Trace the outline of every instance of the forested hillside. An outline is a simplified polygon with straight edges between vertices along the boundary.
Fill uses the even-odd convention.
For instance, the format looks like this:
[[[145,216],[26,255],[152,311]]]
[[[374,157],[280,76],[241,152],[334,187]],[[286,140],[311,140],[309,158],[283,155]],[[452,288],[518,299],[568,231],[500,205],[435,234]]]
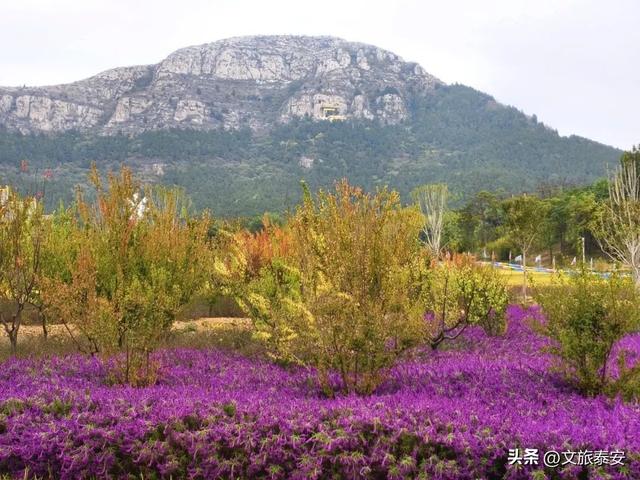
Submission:
[[[344,177],[368,189],[386,184],[399,190],[404,197],[417,185],[438,181],[445,181],[461,201],[482,190],[513,192],[531,190],[542,184],[586,184],[605,174],[607,164],[612,165],[620,155],[619,150],[579,137],[560,137],[557,132],[514,108],[501,105],[490,96],[461,85],[437,85],[433,93],[413,98],[409,119],[395,125],[385,125],[375,120],[320,121],[302,118],[276,124],[270,130],[257,131],[246,128],[203,131],[183,129],[148,131],[135,136],[69,132],[53,135],[23,135],[5,130],[0,132],[0,183],[11,183],[25,190],[44,190],[49,208],[72,198],[76,185],[85,183],[87,170],[94,160],[103,170],[126,162],[152,181],[183,186],[189,193],[197,208],[209,208],[218,216],[252,215],[267,211],[283,211],[297,202],[301,193],[299,183],[303,178],[314,189],[331,185],[335,180]]]

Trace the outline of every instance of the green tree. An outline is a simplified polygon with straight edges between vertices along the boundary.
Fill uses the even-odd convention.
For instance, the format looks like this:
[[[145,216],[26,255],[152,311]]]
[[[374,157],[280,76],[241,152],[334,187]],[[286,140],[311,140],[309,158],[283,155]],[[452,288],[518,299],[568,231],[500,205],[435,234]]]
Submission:
[[[201,263],[206,256],[206,239],[210,223],[208,217],[194,218],[189,215],[185,196],[177,190],[143,188],[128,169],[123,168],[118,175],[109,173],[106,186],[94,166],[91,177],[96,193],[94,202],[88,202],[79,193],[77,206],[79,217],[74,235],[76,250],[68,259],[67,269],[71,272],[71,278],[52,278],[50,288],[58,286],[59,295],[52,295],[48,298],[51,313],[62,319],[69,314],[78,319],[76,327],[85,335],[89,352],[109,355],[119,353],[120,367],[115,373],[118,381],[139,384],[153,382],[155,370],[149,356],[169,331],[180,307],[188,302],[203,283],[203,269]]]
[[[33,197],[23,197],[8,187],[0,191],[0,301],[4,307],[0,313],[0,320],[10,341],[13,355],[17,352],[18,336],[22,321],[22,315],[26,306],[33,302],[37,294],[37,282],[41,267],[42,247],[46,226],[43,216],[43,205]]]
[[[592,274],[583,265],[577,275],[557,277],[551,286],[539,289],[535,296],[536,301],[540,304],[547,320],[539,325],[540,331],[555,341],[551,349],[560,361],[560,367],[568,379],[584,394],[593,395],[603,392],[612,382],[606,377],[614,345],[627,334],[637,331],[640,326],[638,297],[632,281],[628,278],[616,275],[608,279]]]
[[[461,223],[461,216],[459,212],[455,211],[446,211],[443,221],[442,242],[442,248],[450,252],[458,252],[463,246],[464,238]]]
[[[460,227],[464,240],[462,246],[462,251],[479,251],[498,238],[498,231],[504,220],[504,213],[501,208],[499,199],[494,193],[482,191],[477,194],[459,211]]]
[[[480,325],[489,335],[498,335],[504,332],[506,326],[505,313],[508,302],[508,294],[503,276],[491,266],[482,266],[476,263],[474,258],[456,254],[452,259],[444,261],[433,267],[429,274],[425,320],[427,324],[427,338],[432,348],[436,349],[445,341],[455,339],[471,325]]]
[[[48,335],[47,311],[49,307],[48,299],[50,295],[56,296],[55,289],[49,291],[50,282],[54,279],[58,279],[64,282],[70,282],[72,275],[70,268],[71,261],[78,249],[75,244],[76,238],[74,234],[76,229],[75,218],[75,210],[61,205],[56,211],[45,219],[47,226],[41,252],[41,266],[38,281],[38,287],[34,293],[32,305],[37,309],[42,328],[44,338],[46,339]]]
[[[523,195],[511,197],[502,203],[505,213],[505,223],[503,227],[506,235],[516,247],[517,246],[522,255],[523,275],[523,282],[522,293],[525,301],[527,297],[527,275],[526,264],[527,254],[540,243],[548,213],[548,204],[535,196],[523,194]]]

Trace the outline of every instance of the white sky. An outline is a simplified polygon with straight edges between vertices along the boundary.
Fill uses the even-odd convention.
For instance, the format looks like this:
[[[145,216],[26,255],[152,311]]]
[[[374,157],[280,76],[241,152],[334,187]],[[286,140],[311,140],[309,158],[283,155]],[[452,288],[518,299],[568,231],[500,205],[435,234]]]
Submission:
[[[422,0],[329,0],[321,1],[283,0],[0,0],[0,85],[43,85],[74,81],[117,66],[156,63],[178,48],[238,35],[271,34],[332,35],[385,48],[421,65],[430,73],[449,83],[462,83],[487,92],[503,103],[513,105],[565,134],[577,134],[626,149],[640,140],[640,1],[634,0]]]

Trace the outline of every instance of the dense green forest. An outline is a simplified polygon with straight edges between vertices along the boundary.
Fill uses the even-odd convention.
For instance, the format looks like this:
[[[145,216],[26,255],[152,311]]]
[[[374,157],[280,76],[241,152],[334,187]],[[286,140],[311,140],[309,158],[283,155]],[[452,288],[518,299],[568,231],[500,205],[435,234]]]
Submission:
[[[303,119],[276,125],[268,131],[235,130],[197,131],[189,130],[151,131],[132,137],[123,135],[101,136],[71,132],[55,136],[28,136],[0,130],[0,182],[16,185],[24,191],[44,189],[48,209],[73,197],[76,185],[85,183],[89,166],[94,162],[103,170],[117,167],[123,163],[130,165],[148,181],[183,186],[190,195],[196,208],[209,208],[218,216],[255,215],[265,211],[283,211],[297,203],[300,196],[299,181],[304,179],[312,189],[329,186],[342,177],[369,190],[381,185],[390,185],[408,200],[408,193],[417,185],[435,182],[447,182],[459,205],[483,189],[508,193],[534,190],[542,185],[571,186],[587,184],[604,175],[607,166],[616,163],[621,151],[577,136],[565,137],[514,108],[501,105],[490,96],[464,86],[440,86],[432,95],[416,98],[410,108],[410,119],[399,125],[383,125],[366,121],[319,122]]]
[[[603,257],[603,253],[595,238],[596,227],[603,203],[608,199],[608,182],[603,179],[585,187],[563,188],[543,188],[528,197],[535,199],[538,214],[537,223],[538,234],[532,248],[543,255],[545,261],[548,265],[553,255],[557,257],[558,262],[570,261],[573,256],[581,254],[583,237],[586,256]],[[482,252],[499,260],[508,259],[510,250],[515,255],[519,253],[519,248],[510,239],[508,220],[508,203],[515,198],[500,193],[480,191],[459,207],[448,211],[445,217],[445,224],[443,244],[447,250],[455,252]]]

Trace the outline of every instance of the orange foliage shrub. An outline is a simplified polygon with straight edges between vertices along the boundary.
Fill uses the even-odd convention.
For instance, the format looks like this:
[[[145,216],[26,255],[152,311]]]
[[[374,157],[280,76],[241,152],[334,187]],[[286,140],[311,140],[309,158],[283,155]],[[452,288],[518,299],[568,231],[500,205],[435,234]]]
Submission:
[[[245,256],[247,273],[251,277],[257,276],[262,268],[267,265],[275,258],[286,258],[290,256],[292,249],[292,237],[289,231],[274,225],[270,222],[269,217],[265,215],[263,219],[263,229],[258,232],[254,233],[245,230],[237,233],[237,239]]]

